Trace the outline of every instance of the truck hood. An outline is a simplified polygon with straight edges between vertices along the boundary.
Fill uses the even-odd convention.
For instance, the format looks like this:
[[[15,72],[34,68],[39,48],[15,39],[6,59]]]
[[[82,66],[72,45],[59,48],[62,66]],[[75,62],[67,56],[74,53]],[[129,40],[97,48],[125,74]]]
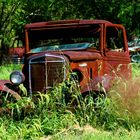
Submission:
[[[28,56],[29,54],[28,60],[32,59],[33,58],[38,56],[42,56],[46,54],[51,55],[59,55],[68,57],[69,61],[84,61],[97,60],[102,59],[102,57],[100,53],[95,51],[96,52],[92,51],[87,51],[81,50],[83,51],[64,51],[62,52],[58,51],[60,52],[56,51],[58,52],[53,51],[53,52],[51,51],[50,53],[50,51],[38,53],[37,54],[33,53],[29,53]]]
[[[87,60],[85,61],[89,60],[93,60],[100,59],[102,58],[100,53],[95,52],[81,51],[76,51],[78,52],[74,51],[68,51],[63,53],[65,54],[63,55],[67,56],[70,60],[71,61],[82,61]]]

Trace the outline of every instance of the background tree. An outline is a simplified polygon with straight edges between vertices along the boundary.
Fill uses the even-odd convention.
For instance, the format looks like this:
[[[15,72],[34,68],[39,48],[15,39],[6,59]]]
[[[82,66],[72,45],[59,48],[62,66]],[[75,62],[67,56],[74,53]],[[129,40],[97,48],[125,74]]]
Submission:
[[[14,39],[16,38],[15,34],[16,30],[15,31],[16,27],[16,23],[20,22],[18,20],[20,16],[20,14],[21,8],[20,10],[21,1],[15,0],[0,0],[0,63],[2,63],[2,59],[7,57],[8,48],[12,46],[13,44]]]
[[[139,32],[140,22],[140,4],[139,0],[131,0],[133,1],[127,0],[123,0],[119,1],[117,0],[109,0],[107,1],[103,0],[97,1],[99,0],[67,0],[67,2],[64,0],[33,0],[35,1],[30,0],[26,0],[26,4],[27,3],[24,7],[24,9],[26,12],[24,19],[26,18],[27,23],[39,21],[55,20],[66,19],[77,19],[75,18],[82,19],[103,19],[108,20],[115,23],[119,23],[125,25],[125,26],[128,31],[129,35],[133,33],[134,34],[140,34]]]
[[[129,35],[129,36],[136,35],[136,36],[140,35],[140,1],[138,0],[134,0],[130,1],[126,1],[128,2],[122,4],[119,10],[119,12],[118,16],[121,20],[121,21],[124,25],[128,31]]]

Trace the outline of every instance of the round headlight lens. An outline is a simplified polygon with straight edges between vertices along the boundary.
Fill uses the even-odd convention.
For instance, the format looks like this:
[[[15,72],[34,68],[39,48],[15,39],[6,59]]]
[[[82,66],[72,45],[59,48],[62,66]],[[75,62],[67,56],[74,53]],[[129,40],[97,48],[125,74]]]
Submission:
[[[13,84],[18,85],[24,82],[25,78],[23,73],[20,71],[13,71],[10,76],[10,80]]]

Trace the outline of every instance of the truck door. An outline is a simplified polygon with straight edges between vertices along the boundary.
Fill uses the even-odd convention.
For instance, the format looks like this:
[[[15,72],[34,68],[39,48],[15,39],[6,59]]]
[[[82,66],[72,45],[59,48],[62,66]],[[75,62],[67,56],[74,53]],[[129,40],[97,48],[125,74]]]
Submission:
[[[110,26],[105,26],[104,31],[104,69],[104,74],[107,74],[114,77],[115,76],[120,76],[126,79],[130,77],[131,77],[130,58],[128,50],[127,40],[126,37],[126,33],[124,27],[120,25],[114,25],[112,26],[108,25]]]

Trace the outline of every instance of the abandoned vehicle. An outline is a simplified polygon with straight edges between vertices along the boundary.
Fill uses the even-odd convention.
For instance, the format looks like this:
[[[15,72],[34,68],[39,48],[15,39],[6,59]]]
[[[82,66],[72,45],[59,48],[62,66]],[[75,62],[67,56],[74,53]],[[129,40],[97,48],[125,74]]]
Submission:
[[[0,80],[0,90],[3,92],[9,92],[17,99],[21,98],[20,94],[15,90],[17,86],[23,83],[31,97],[34,92],[38,92],[45,93],[49,89],[54,86],[66,80],[67,79],[67,75],[70,71],[76,73],[78,78],[77,79],[80,86],[81,94],[90,91],[98,91],[98,83],[102,84],[102,85],[106,91],[109,88],[111,83],[115,76],[119,76],[127,79],[131,77],[131,67],[129,67],[130,59],[126,34],[125,28],[119,24],[114,24],[108,21],[102,20],[62,20],[58,21],[53,21],[33,23],[25,25],[25,50],[24,63],[22,71],[16,71],[12,72],[10,76],[10,80]],[[12,89],[9,88],[9,84],[12,85]]]

